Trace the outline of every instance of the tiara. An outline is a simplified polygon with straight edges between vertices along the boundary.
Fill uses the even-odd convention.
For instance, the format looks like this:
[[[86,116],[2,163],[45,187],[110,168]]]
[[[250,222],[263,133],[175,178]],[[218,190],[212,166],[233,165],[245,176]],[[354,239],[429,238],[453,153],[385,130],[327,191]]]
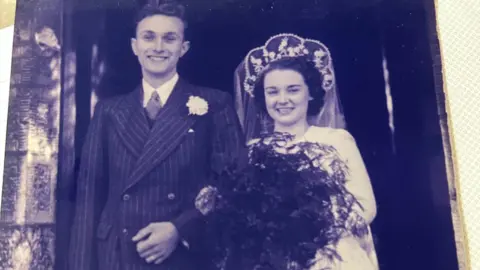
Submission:
[[[276,61],[284,58],[301,57],[305,57],[314,63],[318,71],[322,74],[323,80],[323,87],[326,92],[334,86],[334,81],[333,68],[330,53],[327,47],[322,43],[318,41],[309,39],[305,39],[293,34],[286,33],[273,36],[263,46],[252,49],[247,55],[244,62],[246,74],[243,82],[245,91],[253,98],[253,90],[258,77],[269,64]]]

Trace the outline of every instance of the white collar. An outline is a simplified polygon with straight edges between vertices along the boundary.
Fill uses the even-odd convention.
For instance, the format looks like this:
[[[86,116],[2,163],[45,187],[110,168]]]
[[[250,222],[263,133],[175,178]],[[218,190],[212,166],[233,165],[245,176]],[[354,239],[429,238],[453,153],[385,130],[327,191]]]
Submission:
[[[147,107],[146,106],[152,95],[155,91],[159,94],[161,102],[164,105],[167,101],[175,86],[179,79],[179,76],[177,72],[173,77],[163,84],[157,88],[156,89],[151,86],[145,79],[142,80],[143,92],[143,107]]]

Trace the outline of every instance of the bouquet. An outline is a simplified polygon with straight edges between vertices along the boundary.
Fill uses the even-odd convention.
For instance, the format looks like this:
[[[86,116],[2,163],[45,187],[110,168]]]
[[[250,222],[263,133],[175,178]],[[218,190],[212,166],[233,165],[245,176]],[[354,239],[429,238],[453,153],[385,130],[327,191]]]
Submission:
[[[216,209],[217,233],[219,237],[219,250],[230,252],[231,255],[241,259],[242,269],[274,270],[307,269],[315,263],[314,258],[320,254],[322,258],[341,259],[335,251],[334,245],[345,233],[364,234],[368,230],[365,224],[360,222],[353,208],[357,201],[345,188],[347,166],[339,157],[334,147],[310,142],[299,143],[292,146],[287,146],[292,139],[290,135],[275,133],[261,138],[250,147],[249,156],[249,165],[239,171],[228,171],[219,190]]]

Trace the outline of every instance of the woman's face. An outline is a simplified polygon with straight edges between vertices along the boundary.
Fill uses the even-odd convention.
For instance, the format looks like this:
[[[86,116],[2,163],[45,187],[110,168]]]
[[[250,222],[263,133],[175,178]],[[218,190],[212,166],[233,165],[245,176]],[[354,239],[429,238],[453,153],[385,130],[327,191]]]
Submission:
[[[303,121],[306,122],[308,105],[310,98],[309,90],[302,75],[298,71],[288,69],[286,70],[272,70],[267,73],[264,78],[264,83],[265,99],[267,111],[270,116],[274,121],[276,127],[280,126],[289,127]]]

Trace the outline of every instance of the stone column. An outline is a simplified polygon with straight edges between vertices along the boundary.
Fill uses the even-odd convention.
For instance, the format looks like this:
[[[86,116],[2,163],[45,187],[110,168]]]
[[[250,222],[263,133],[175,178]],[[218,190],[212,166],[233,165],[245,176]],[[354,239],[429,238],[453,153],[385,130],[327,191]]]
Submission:
[[[0,269],[28,270],[53,269],[54,256],[55,194],[57,172],[60,107],[62,54],[61,45],[62,2],[58,0],[44,0],[30,1],[17,1],[11,83],[7,127],[2,204],[0,215]]]

